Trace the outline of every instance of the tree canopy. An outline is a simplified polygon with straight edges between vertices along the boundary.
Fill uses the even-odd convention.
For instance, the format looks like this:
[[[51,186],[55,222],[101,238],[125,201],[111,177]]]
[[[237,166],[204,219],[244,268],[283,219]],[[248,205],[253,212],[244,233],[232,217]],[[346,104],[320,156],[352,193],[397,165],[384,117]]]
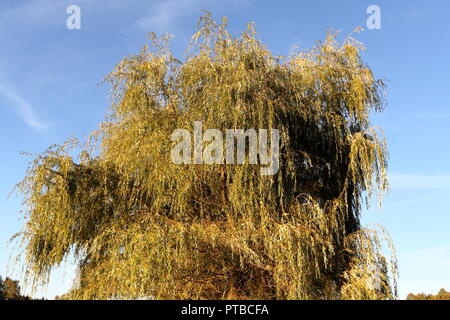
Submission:
[[[21,293],[21,289],[18,281],[13,280],[7,276],[4,280],[1,276],[0,278],[0,300],[29,300],[31,299],[27,296],[23,296]]]
[[[448,292],[444,289],[442,287],[436,295],[430,294],[421,293],[417,294],[410,293],[407,297],[407,300],[450,300],[450,292]]]
[[[158,299],[387,299],[396,297],[396,261],[382,254],[382,237],[375,231],[362,228],[359,217],[362,209],[376,192],[381,197],[388,187],[386,175],[387,151],[382,133],[370,125],[369,114],[384,108],[383,82],[375,79],[371,70],[360,58],[361,44],[349,36],[340,46],[332,32],[310,51],[296,51],[286,57],[277,57],[260,41],[252,23],[238,38],[229,34],[225,19],[219,24],[206,13],[200,20],[186,57],[181,61],[174,56],[169,47],[170,36],[151,36],[151,46],[145,46],[140,53],[124,58],[105,80],[111,85],[111,106],[107,118],[84,145],[69,139],[66,144],[53,146],[33,160],[25,178],[18,186],[25,196],[26,225],[22,237],[29,276],[38,283],[45,283],[52,269],[72,254],[79,265],[79,284],[65,298],[94,299],[152,297]],[[175,164],[171,160],[171,133],[178,128],[192,128],[194,121],[202,121],[203,127],[223,130],[231,128],[274,128],[280,131],[279,172],[272,176],[262,176],[257,165],[204,164],[200,165]]]

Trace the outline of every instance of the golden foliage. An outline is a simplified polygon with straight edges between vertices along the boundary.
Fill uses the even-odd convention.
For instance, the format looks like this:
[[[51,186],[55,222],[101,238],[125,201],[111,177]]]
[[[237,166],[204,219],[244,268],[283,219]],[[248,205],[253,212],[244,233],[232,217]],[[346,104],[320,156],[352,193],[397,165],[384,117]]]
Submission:
[[[371,71],[361,60],[359,52],[363,47],[350,37],[340,46],[332,33],[309,52],[296,52],[287,57],[275,57],[258,39],[252,23],[237,39],[228,33],[225,20],[218,24],[207,14],[201,17],[184,63],[175,58],[169,49],[169,36],[158,38],[152,34],[152,45],[120,62],[106,79],[112,86],[112,102],[108,117],[84,147],[71,140],[63,146],[54,146],[36,158],[19,187],[26,197],[27,224],[22,235],[26,247],[26,259],[32,277],[45,283],[51,270],[73,252],[80,267],[80,287],[70,292],[67,298],[93,299],[150,297],[162,299],[387,299],[396,297],[395,279],[396,265],[383,257],[377,233],[361,229],[359,217],[363,202],[368,203],[374,187],[381,196],[388,186],[386,178],[387,154],[383,137],[369,126],[369,112],[383,109],[382,82],[374,79]],[[280,130],[280,171],[275,176],[261,176],[256,165],[176,165],[170,159],[170,134],[176,128],[192,128],[193,122],[202,120],[204,128],[276,128]],[[81,146],[79,160],[70,155]]]

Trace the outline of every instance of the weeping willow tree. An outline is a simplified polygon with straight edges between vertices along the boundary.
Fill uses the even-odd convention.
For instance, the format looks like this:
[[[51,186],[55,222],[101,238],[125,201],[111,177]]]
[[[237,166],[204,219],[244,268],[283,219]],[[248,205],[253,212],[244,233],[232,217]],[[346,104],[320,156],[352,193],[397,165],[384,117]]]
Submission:
[[[356,40],[349,38],[339,45],[333,33],[308,52],[295,52],[286,57],[275,57],[259,40],[252,24],[237,38],[228,33],[225,19],[219,24],[207,14],[201,17],[184,62],[174,57],[169,48],[169,36],[152,36],[151,46],[145,46],[139,54],[124,58],[105,80],[111,84],[111,108],[106,119],[83,145],[71,140],[60,146],[52,146],[32,162],[23,181],[18,186],[25,196],[26,225],[22,234],[27,274],[35,283],[45,284],[53,268],[72,255],[78,263],[79,285],[65,296],[70,299],[136,298],[145,296],[160,299],[389,299],[396,297],[396,263],[384,251],[384,238],[375,231],[361,228],[360,212],[374,194],[382,195],[389,186],[386,178],[387,152],[382,134],[370,126],[369,113],[384,109],[383,84],[361,60],[360,52],[363,48]],[[175,164],[170,156],[173,145],[171,134],[177,128],[192,128],[194,121],[202,121],[204,128],[232,129],[275,128],[280,132],[279,171],[274,175],[260,175],[260,166],[245,161],[242,165],[219,164]]]

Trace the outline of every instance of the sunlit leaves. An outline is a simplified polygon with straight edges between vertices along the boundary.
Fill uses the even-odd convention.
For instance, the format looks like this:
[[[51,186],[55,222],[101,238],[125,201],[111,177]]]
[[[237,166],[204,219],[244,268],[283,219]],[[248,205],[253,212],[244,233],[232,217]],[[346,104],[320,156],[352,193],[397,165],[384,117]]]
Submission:
[[[363,47],[350,37],[340,46],[332,33],[309,52],[296,52],[287,57],[276,57],[258,40],[254,25],[250,24],[240,37],[233,37],[227,32],[226,21],[217,24],[207,13],[201,18],[187,57],[182,61],[174,57],[169,48],[169,37],[151,36],[151,46],[145,46],[139,54],[127,57],[116,66],[106,80],[111,84],[111,107],[107,118],[86,146],[69,145],[51,148],[34,161],[20,187],[26,196],[27,222],[23,235],[28,265],[35,279],[45,280],[51,269],[73,252],[80,266],[80,286],[69,294],[66,298],[133,298],[142,297],[167,298],[294,299],[395,298],[395,262],[384,259],[377,234],[361,229],[359,218],[362,204],[368,202],[374,188],[380,197],[388,187],[386,177],[387,155],[383,136],[370,127],[369,112],[383,109],[383,84],[375,79],[358,54]],[[202,121],[204,128],[275,128],[280,130],[281,139],[280,170],[276,176],[262,177],[256,165],[177,165],[171,161],[171,133],[178,128],[192,129],[194,121]],[[79,160],[72,155],[81,149]]]

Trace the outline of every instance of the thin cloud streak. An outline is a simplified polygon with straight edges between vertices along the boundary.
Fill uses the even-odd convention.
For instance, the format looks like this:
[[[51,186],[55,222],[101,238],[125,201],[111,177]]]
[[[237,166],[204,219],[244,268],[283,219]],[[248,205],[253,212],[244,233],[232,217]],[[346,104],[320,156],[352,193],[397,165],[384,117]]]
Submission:
[[[165,30],[172,23],[174,19],[180,16],[186,15],[197,11],[197,6],[205,3],[201,0],[179,0],[177,1],[171,0],[169,1],[160,2],[154,5],[148,10],[148,14],[144,17],[136,21],[137,26],[142,30],[147,31],[156,27],[160,30]]]
[[[448,198],[450,195],[450,191],[448,191],[448,192],[430,195],[412,199],[408,200],[393,202],[389,202],[383,206],[384,209],[396,207],[406,207],[422,203],[431,201],[432,200],[436,200],[442,198]]]
[[[388,202],[383,206],[384,208],[401,207],[406,207],[442,198],[448,198],[450,195],[450,175],[445,174],[441,175],[430,175],[408,174],[389,174],[389,179],[391,190],[391,192],[404,191],[408,192],[415,191],[420,191],[423,195],[423,196],[411,198],[407,200],[392,202]]]
[[[195,14],[197,17],[201,12],[201,10],[206,10],[213,5],[220,6],[215,8],[214,12],[217,14],[224,8],[228,8],[231,6],[237,6],[242,7],[250,4],[251,0],[234,0],[228,1],[225,6],[222,2],[215,0],[170,0],[166,1],[162,1],[158,2],[149,8],[147,15],[141,18],[136,21],[136,26],[143,31],[148,31],[156,28],[158,31],[166,31],[172,26],[176,25],[176,18]]]
[[[48,124],[37,119],[35,112],[31,104],[11,89],[5,87],[4,85],[0,84],[0,95],[4,97],[8,100],[13,103],[13,107],[19,114],[25,122],[29,126],[36,130],[43,130],[48,128],[49,126]]]
[[[394,190],[413,190],[411,189],[420,190],[445,189],[450,190],[450,175],[446,174],[442,175],[427,175],[405,174],[389,174],[389,180],[391,184],[391,188]]]

